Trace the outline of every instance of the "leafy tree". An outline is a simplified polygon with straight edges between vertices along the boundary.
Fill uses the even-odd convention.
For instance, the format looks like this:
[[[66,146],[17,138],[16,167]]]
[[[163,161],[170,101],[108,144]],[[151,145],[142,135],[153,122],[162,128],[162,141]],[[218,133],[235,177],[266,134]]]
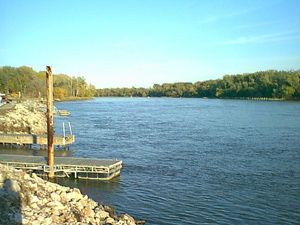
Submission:
[[[45,71],[36,72],[31,68],[26,66],[16,67],[5,66],[0,68],[0,91],[5,93],[10,94],[17,96],[19,92],[26,97],[39,97],[46,96],[46,81]],[[63,74],[54,75],[54,94],[57,98],[72,97],[78,96],[79,97],[91,97],[95,95],[96,89],[93,85],[87,84],[83,77],[73,77]]]
[[[225,75],[222,79],[203,81],[199,81],[195,83],[173,83],[155,84],[149,89],[134,88],[129,88],[97,89],[97,96],[135,96],[166,97],[197,97],[220,98],[270,98],[295,99],[300,99],[300,70],[292,71],[282,71],[270,70],[268,71],[259,71],[254,73],[231,75]]]

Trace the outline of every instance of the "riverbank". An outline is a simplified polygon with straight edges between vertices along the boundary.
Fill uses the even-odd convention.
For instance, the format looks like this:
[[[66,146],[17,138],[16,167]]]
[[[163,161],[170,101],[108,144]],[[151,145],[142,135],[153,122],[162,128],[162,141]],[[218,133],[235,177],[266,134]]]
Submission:
[[[10,103],[5,104],[0,106],[0,133],[28,134],[47,134],[46,113],[46,105],[45,101],[37,99],[21,99],[15,100]],[[94,98],[88,97],[68,97],[61,100],[57,100],[58,102],[63,101],[63,102],[72,101],[79,101],[90,100]]]
[[[86,195],[82,195],[79,189],[66,187],[41,179],[34,173],[30,175],[20,170],[18,170],[0,164],[0,224],[7,224],[16,225],[20,224],[27,225],[41,225],[81,224],[90,224],[101,225],[105,224],[118,225],[133,225],[138,224],[132,217],[126,214],[118,216],[111,207],[99,204],[91,199]]]
[[[66,97],[62,99],[55,99],[56,102],[61,102],[74,101],[78,101],[91,100],[95,98],[93,97]]]
[[[46,117],[45,112],[46,114],[46,108],[45,104],[39,101],[35,100],[27,100],[20,102],[14,102],[6,104],[0,107],[0,133],[4,133],[27,134],[46,134],[47,130]]]

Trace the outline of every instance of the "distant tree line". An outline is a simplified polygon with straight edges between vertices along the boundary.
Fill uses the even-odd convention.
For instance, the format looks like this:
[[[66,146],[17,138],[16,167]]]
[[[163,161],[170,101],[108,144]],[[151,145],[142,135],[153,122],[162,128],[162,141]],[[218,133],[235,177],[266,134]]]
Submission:
[[[199,81],[195,83],[165,83],[161,85],[155,84],[150,88],[106,88],[97,90],[97,96],[115,96],[124,97],[128,96],[139,97],[197,97],[220,98],[266,98],[291,99],[300,100],[300,70],[292,71],[283,71],[269,70],[267,71],[262,71],[253,73],[232,75],[225,75],[222,79],[203,81]]]
[[[46,78],[45,71],[36,72],[31,68],[26,66],[16,67],[4,66],[0,68],[0,93],[3,93],[17,96],[20,91],[22,96],[29,97],[46,97]],[[92,85],[87,83],[84,78],[80,76],[76,77],[63,74],[54,74],[53,78],[54,94],[54,98],[63,99],[69,97],[91,97],[95,96],[96,92],[96,88]]]
[[[130,97],[197,97],[220,98],[268,98],[291,99],[300,100],[300,70],[290,71],[283,71],[269,70],[252,73],[232,75],[226,75],[221,79],[204,81],[200,81],[193,83],[179,82],[181,83],[173,83],[155,84],[150,88],[112,88],[96,89],[94,85],[88,84],[82,76],[76,77],[63,74],[58,74],[54,75],[54,97],[61,99],[71,97],[92,97],[97,96],[102,97],[107,96]],[[4,93],[17,96],[19,92],[26,97],[41,97],[46,96],[45,71],[36,72],[31,68],[26,66],[16,67],[4,66],[0,68],[0,93]]]

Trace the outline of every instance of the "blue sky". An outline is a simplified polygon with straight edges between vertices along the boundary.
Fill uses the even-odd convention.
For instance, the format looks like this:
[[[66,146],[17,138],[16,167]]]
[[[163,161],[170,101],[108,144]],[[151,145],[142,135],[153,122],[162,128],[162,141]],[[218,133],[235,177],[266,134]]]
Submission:
[[[149,87],[155,83],[174,82],[192,82],[203,80],[220,78],[226,74],[244,73],[272,69],[285,70],[300,69],[300,0],[231,0],[104,0],[53,0],[49,1],[17,0],[0,0],[0,65],[20,66],[27,65],[37,70],[44,70],[45,65],[52,65],[54,73],[64,73],[77,76],[83,76],[98,87]]]

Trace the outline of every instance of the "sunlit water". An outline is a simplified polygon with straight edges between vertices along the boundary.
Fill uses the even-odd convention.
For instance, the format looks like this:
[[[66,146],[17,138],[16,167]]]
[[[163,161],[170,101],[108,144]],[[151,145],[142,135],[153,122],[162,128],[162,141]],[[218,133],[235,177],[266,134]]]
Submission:
[[[277,102],[226,100],[147,98],[100,98],[90,101],[56,103],[57,108],[71,110],[71,115],[68,119],[56,118],[56,131],[60,132],[62,121],[70,121],[77,139],[69,154],[80,157],[123,159],[123,169],[120,177],[110,182],[75,180],[64,179],[57,181],[63,184],[80,188],[82,192],[100,202],[111,205],[119,212],[126,212],[138,218],[146,220],[147,224],[168,224],[172,225],[199,224],[295,224],[300,223],[300,102]]]

